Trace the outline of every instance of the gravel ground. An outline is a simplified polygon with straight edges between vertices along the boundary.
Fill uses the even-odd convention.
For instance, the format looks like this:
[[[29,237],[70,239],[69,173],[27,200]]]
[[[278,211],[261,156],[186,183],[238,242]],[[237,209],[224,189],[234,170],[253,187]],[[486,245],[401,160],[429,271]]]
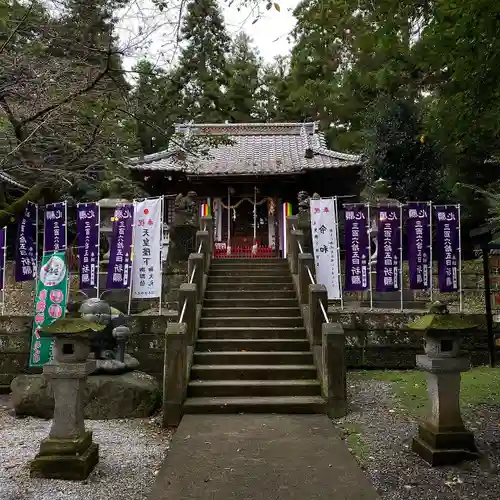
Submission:
[[[158,470],[168,450],[171,432],[160,429],[159,418],[145,419],[98,421],[86,421],[86,426],[94,432],[94,442],[99,443],[100,462],[86,481],[82,482],[36,479],[29,479],[29,461],[36,455],[40,441],[47,436],[50,426],[50,421],[32,418],[16,419],[10,413],[7,396],[0,399],[0,500],[145,500],[151,488]]]
[[[467,427],[475,432],[477,446],[485,455],[478,461],[465,463],[459,466],[432,468],[411,452],[411,438],[416,434],[417,422],[405,414],[392,393],[390,383],[372,380],[350,381],[351,412],[347,417],[337,420],[340,426],[350,430],[360,430],[359,442],[349,439],[350,446],[384,500],[431,500],[435,499],[444,500],[473,499],[498,500],[500,493],[500,432],[499,407],[482,406],[475,409],[472,420],[465,419]]]

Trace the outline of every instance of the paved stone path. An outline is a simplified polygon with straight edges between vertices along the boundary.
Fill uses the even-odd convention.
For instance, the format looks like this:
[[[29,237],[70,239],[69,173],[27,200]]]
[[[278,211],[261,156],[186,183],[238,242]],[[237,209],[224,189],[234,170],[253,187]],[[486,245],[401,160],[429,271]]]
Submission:
[[[171,447],[148,500],[375,500],[379,497],[340,437],[332,423],[325,415],[185,415],[171,443]]]

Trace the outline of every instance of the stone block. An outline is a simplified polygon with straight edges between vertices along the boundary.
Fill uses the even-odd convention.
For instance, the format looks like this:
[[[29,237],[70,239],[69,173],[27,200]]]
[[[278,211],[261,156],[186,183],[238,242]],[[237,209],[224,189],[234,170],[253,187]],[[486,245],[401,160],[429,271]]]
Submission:
[[[163,427],[175,427],[179,425],[187,387],[187,379],[186,375],[187,369],[187,327],[185,323],[173,323],[168,325],[165,337],[165,350],[164,369],[163,392]]]
[[[98,462],[98,445],[93,443],[81,454],[77,454],[71,455],[67,454],[53,455],[46,455],[38,454],[30,465],[30,477],[35,478],[44,478],[81,481],[86,479]]]
[[[322,376],[323,394],[327,403],[327,409],[328,415],[332,418],[338,418],[347,415],[347,396],[346,373],[345,336],[341,325],[336,323],[324,323],[322,327]]]
[[[153,376],[139,371],[135,371],[117,375],[92,375],[88,377],[86,382],[83,413],[86,419],[97,420],[124,418],[143,418],[152,415],[160,405],[161,399],[160,386]],[[31,416],[48,419],[53,418],[54,406],[54,400],[51,382],[42,375],[20,375],[13,380],[11,385],[13,406],[17,416]]]

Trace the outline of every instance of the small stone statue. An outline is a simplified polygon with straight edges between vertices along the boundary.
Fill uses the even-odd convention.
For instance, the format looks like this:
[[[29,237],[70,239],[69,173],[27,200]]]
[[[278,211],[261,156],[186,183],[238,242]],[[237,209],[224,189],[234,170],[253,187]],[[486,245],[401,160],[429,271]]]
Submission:
[[[306,212],[309,213],[310,204],[309,200],[309,196],[307,192],[305,191],[300,191],[297,196],[298,202],[298,210],[299,214]]]
[[[188,225],[197,226],[198,224],[198,218],[197,207],[195,199],[198,195],[193,191],[189,191],[185,197],[182,193],[179,193],[175,199],[174,206],[174,218],[173,225],[178,226]]]
[[[139,361],[125,352],[125,344],[127,339],[131,333],[129,328],[125,325],[126,317],[117,309],[112,307],[106,302],[98,298],[90,298],[83,302],[79,310],[81,317],[89,321],[102,325],[106,325],[105,329],[95,334],[90,341],[90,349],[96,360],[96,368],[92,374],[104,373],[111,374],[117,374],[137,369],[139,365]]]

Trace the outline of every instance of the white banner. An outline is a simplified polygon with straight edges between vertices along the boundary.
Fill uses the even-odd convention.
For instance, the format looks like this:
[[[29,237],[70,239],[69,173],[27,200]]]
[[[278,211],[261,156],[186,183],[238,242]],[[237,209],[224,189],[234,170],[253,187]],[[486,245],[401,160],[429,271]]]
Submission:
[[[161,252],[162,241],[161,210],[162,204],[160,198],[141,201],[135,203],[134,226],[134,243],[132,277],[132,298],[144,299],[157,298],[161,297],[162,283]]]
[[[317,200],[310,198],[311,225],[312,238],[316,271],[316,279],[318,284],[324,285],[327,289],[328,295],[328,299],[341,299],[340,274],[340,268],[338,246],[338,223],[334,198]]]

